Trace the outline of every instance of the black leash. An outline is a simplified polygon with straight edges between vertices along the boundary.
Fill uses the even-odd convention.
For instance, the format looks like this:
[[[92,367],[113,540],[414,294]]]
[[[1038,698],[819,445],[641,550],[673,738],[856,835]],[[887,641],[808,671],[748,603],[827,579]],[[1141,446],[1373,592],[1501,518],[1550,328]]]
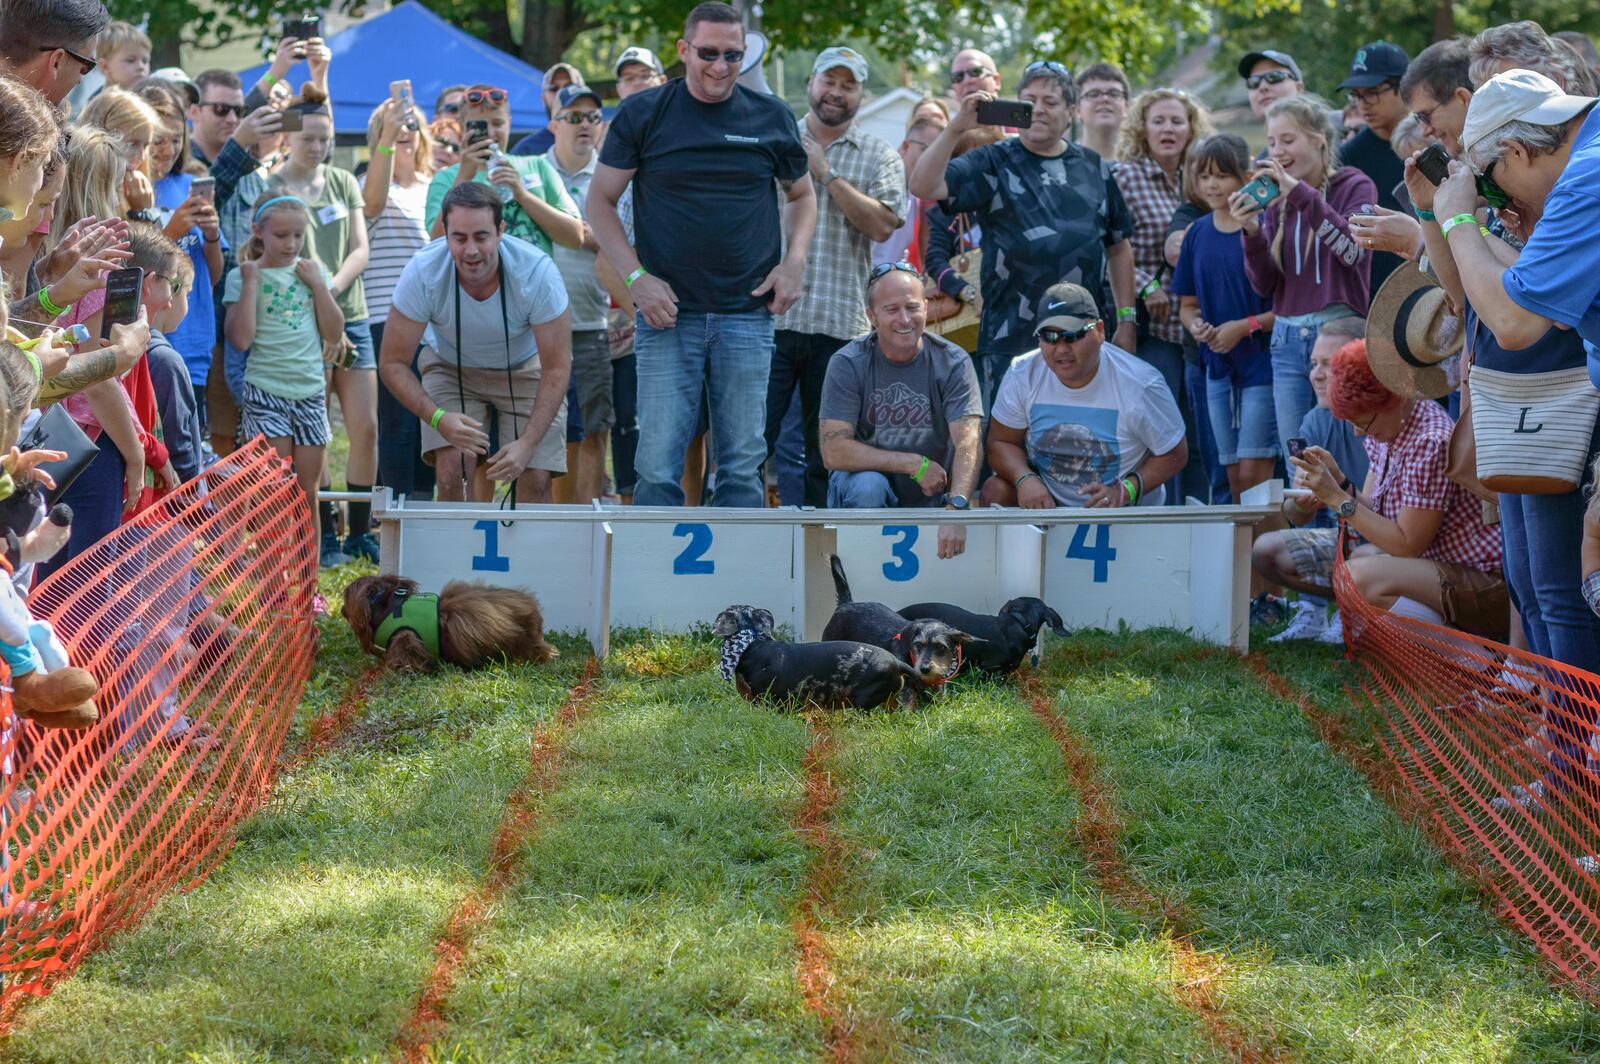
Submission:
[[[509,319],[506,295],[504,261],[497,253],[497,279],[506,358],[505,367],[511,406],[511,433],[509,438],[513,443],[517,440],[514,383],[512,372],[509,338]],[[454,272],[455,336],[457,367],[458,398],[463,416],[465,412],[464,386],[463,382],[461,293],[462,289],[458,269]],[[516,487],[520,472],[517,477],[513,477],[499,503],[499,509],[516,510]],[[468,497],[471,483],[463,482],[463,498]],[[466,482],[465,468],[463,464],[463,477]]]

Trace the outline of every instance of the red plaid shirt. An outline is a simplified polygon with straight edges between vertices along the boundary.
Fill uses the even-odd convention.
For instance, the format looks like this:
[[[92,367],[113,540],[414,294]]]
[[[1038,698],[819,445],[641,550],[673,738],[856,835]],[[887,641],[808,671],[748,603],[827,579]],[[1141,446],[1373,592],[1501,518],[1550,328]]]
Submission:
[[[1134,219],[1135,225],[1130,239],[1134,258],[1136,291],[1141,291],[1154,277],[1161,276],[1160,286],[1169,298],[1169,313],[1163,321],[1150,320],[1149,329],[1151,336],[1173,343],[1182,343],[1182,328],[1178,313],[1178,299],[1172,294],[1170,269],[1164,256],[1164,245],[1173,215],[1182,203],[1180,183],[1171,182],[1158,163],[1147,157],[1115,164],[1114,177]]]
[[[1369,500],[1375,512],[1394,521],[1402,508],[1444,511],[1441,525],[1421,557],[1489,572],[1499,571],[1502,566],[1502,544],[1498,528],[1484,524],[1482,502],[1446,475],[1450,437],[1454,423],[1442,407],[1432,401],[1417,401],[1398,436],[1388,444],[1367,436],[1363,438],[1374,487]]]

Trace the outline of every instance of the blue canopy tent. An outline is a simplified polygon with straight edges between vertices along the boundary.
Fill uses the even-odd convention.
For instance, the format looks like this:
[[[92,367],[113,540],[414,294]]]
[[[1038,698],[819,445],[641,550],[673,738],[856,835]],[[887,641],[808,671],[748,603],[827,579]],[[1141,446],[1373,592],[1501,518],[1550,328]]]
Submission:
[[[376,106],[389,97],[389,82],[409,76],[416,102],[428,117],[438,92],[451,84],[487,83],[508,90],[513,130],[525,132],[545,128],[549,121],[540,98],[543,72],[446,22],[416,0],[406,0],[390,10],[332,36],[327,40],[333,55],[330,75],[336,135],[365,137],[369,117]],[[238,72],[247,90],[267,71],[269,63]],[[295,89],[310,78],[303,61],[292,68],[287,79]]]

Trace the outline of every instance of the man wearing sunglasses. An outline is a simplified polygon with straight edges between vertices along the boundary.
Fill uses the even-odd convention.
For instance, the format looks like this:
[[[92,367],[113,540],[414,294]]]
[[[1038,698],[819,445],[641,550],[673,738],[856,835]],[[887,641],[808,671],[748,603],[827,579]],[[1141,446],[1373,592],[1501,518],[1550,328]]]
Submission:
[[[555,143],[555,118],[559,105],[559,94],[568,87],[585,85],[586,81],[582,73],[569,63],[556,63],[546,70],[541,87],[541,98],[548,120],[546,128],[529,134],[517,142],[509,151],[514,155],[538,155],[547,153]]]
[[[640,429],[635,504],[682,506],[684,457],[698,420],[702,390],[709,384],[712,440],[718,464],[713,505],[758,507],[764,505],[765,407],[773,350],[773,315],[789,310],[800,294],[818,208],[793,115],[782,100],[738,85],[746,35],[738,12],[723,2],[706,2],[691,10],[677,48],[686,76],[624,100],[612,121],[590,189],[590,222],[603,254],[624,278],[637,309],[635,343]],[[633,186],[635,248],[630,245],[616,206],[630,180]],[[781,232],[778,189],[785,199]]]
[[[1267,108],[1278,99],[1299,95],[1305,91],[1303,77],[1295,60],[1285,52],[1268,49],[1248,53],[1240,59],[1237,67],[1240,77],[1245,80],[1252,114],[1259,120],[1264,120]]]
[[[0,5],[0,73],[10,74],[40,92],[53,104],[58,106],[86,75],[96,68],[96,37],[111,23],[110,15],[100,0],[5,0]]]
[[[1377,188],[1377,211],[1357,217],[1380,220],[1402,213],[1403,207],[1393,192],[1404,179],[1403,163],[1389,144],[1394,129],[1409,112],[1399,88],[1410,60],[1406,52],[1397,45],[1380,40],[1358,49],[1348,75],[1338,88],[1349,93],[1350,102],[1357,106],[1366,125],[1340,148],[1341,161],[1369,175]],[[1371,275],[1371,291],[1376,292],[1391,273],[1404,261],[1400,255],[1380,249],[1374,236]],[[1415,248],[1419,230],[1409,242]]]
[[[1038,304],[1038,350],[1018,359],[1007,375],[992,409],[986,456],[995,473],[982,487],[983,504],[1029,508],[1155,506],[1165,503],[1165,483],[1181,471],[1187,460],[1184,424],[1174,399],[1158,371],[1121,348],[1104,342],[1104,327],[1096,301],[1082,285],[1060,284],[1050,287]]]
[[[950,79],[951,93],[958,102],[975,92],[985,92],[997,98],[1001,90],[1001,79],[995,61],[986,53],[974,48],[967,48],[958,52],[950,64]]]

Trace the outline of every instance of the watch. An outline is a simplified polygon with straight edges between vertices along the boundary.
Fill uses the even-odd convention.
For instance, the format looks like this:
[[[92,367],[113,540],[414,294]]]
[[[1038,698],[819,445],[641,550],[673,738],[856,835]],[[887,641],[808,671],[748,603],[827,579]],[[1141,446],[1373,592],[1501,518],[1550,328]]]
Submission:
[[[1339,517],[1344,520],[1348,520],[1355,514],[1357,507],[1357,500],[1353,497],[1347,497],[1347,499],[1338,506],[1337,511]]]
[[[965,496],[958,494],[952,494],[947,497],[946,505],[951,508],[958,510],[969,510],[969,501]]]
[[[825,188],[840,177],[840,175],[830,167],[829,167],[822,183]]]

